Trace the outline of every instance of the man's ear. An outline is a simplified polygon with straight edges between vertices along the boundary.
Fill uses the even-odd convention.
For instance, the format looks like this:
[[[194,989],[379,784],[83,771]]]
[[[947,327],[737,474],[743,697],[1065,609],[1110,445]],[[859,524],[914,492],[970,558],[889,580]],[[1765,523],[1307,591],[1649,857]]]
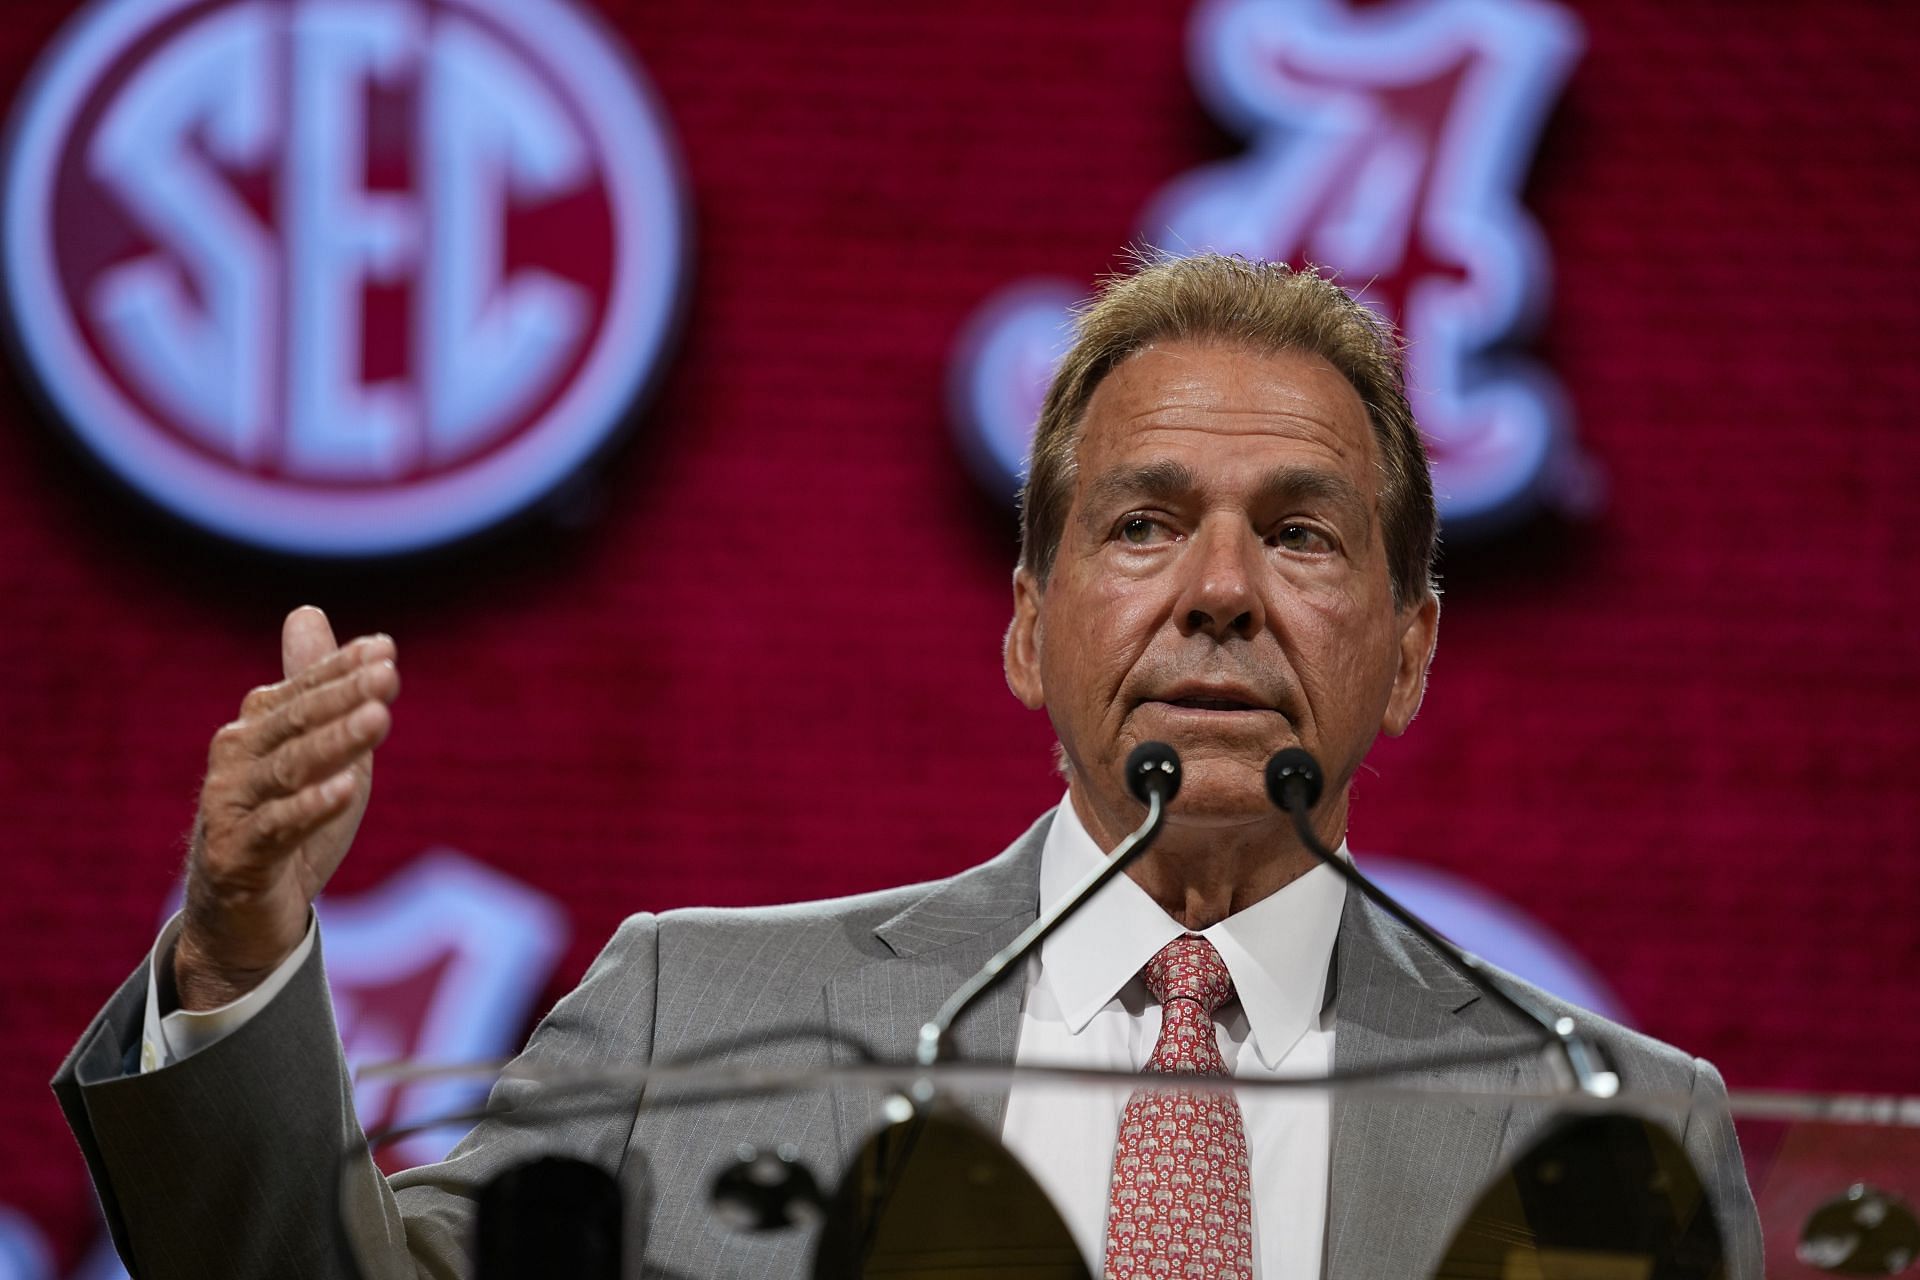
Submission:
[[[1437,596],[1428,590],[1420,601],[1401,610],[1397,620],[1400,626],[1398,661],[1393,688],[1382,721],[1382,731],[1390,737],[1399,737],[1411,723],[1423,700],[1428,669],[1435,652],[1440,605]]]
[[[1013,577],[1013,614],[1003,645],[1003,665],[1008,688],[1029,710],[1039,710],[1046,704],[1040,672],[1040,650],[1043,639],[1040,621],[1041,592],[1037,581],[1026,567],[1017,568]]]

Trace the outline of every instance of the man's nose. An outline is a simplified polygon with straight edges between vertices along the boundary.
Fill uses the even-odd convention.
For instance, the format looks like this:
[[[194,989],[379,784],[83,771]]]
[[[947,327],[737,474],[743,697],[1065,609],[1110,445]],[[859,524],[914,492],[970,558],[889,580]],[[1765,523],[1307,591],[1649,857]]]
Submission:
[[[1232,637],[1250,638],[1266,626],[1260,588],[1262,541],[1248,528],[1229,529],[1223,523],[1203,526],[1192,534],[1182,568],[1185,574],[1180,598],[1176,603],[1176,620],[1183,634],[1205,634],[1220,642]]]

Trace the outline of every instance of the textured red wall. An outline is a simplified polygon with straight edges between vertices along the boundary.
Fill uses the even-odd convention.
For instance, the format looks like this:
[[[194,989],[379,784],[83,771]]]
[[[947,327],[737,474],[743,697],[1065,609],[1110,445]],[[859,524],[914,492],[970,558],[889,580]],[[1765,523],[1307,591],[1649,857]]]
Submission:
[[[995,287],[1036,271],[1087,278],[1110,265],[1145,200],[1169,177],[1235,150],[1195,101],[1184,62],[1184,4],[607,3],[601,7],[650,72],[682,143],[698,234],[684,343],[627,447],[553,520],[428,568],[329,574],[272,567],[212,549],[133,509],[43,424],[11,371],[0,377],[0,801],[8,818],[0,922],[0,1129],[9,1135],[0,1191],[70,1254],[91,1234],[83,1171],[44,1082],[89,1015],[142,955],[177,863],[208,735],[251,684],[277,675],[277,618],[299,600],[327,604],[343,627],[395,633],[407,684],[370,817],[340,887],[367,887],[430,843],[450,843],[558,896],[576,922],[567,983],[627,910],[826,895],[949,873],[998,849],[1056,796],[1046,726],[1004,693],[998,658],[1012,548],[1010,521],[974,493],[949,440],[942,391],[955,330]],[[1590,46],[1549,126],[1527,198],[1550,242],[1557,282],[1540,350],[1572,395],[1581,439],[1609,476],[1609,503],[1591,523],[1449,554],[1446,619],[1428,706],[1410,737],[1379,750],[1357,801],[1355,843],[1454,870],[1523,905],[1585,952],[1649,1031],[1715,1058],[1737,1085],[1915,1089],[1920,1038],[1910,978],[1920,954],[1919,558],[1910,545],[1920,473],[1920,237],[1920,9],[1865,0],[1817,6],[1598,0],[1581,7]],[[22,0],[0,30],[0,81],[15,85],[70,7]]]

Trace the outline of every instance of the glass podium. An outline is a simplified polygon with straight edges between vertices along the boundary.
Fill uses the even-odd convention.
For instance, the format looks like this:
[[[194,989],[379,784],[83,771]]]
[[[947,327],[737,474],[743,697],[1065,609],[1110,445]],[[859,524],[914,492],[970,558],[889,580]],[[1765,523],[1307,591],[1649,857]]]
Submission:
[[[972,1065],[857,1064],[788,1072],[703,1065],[591,1074],[499,1077],[484,1108],[373,1136],[341,1156],[337,1216],[342,1273],[371,1279],[414,1274],[400,1213],[443,1225],[441,1237],[411,1242],[434,1259],[430,1271],[495,1280],[527,1276],[683,1278],[748,1275],[946,1280],[1084,1280],[1099,1275],[1034,1175],[1000,1142],[995,1121],[1010,1087],[1036,1091],[1229,1090],[1246,1106],[1327,1106],[1335,1135],[1381,1108],[1392,1112],[1360,1127],[1377,1146],[1452,1114],[1503,1109],[1515,1136],[1459,1205],[1412,1203],[1377,1214],[1442,1212],[1448,1222],[1408,1280],[1756,1280],[1750,1222],[1722,1222],[1707,1188],[1713,1175],[1682,1141],[1689,1096],[1626,1091],[1609,1100],[1576,1093],[1435,1089],[1424,1070],[1351,1079],[1240,1081]],[[1764,1238],[1766,1278],[1920,1275],[1920,1097],[1735,1092],[1729,1100]],[[472,1139],[421,1186],[402,1176],[399,1207],[379,1190],[372,1155],[384,1143],[450,1122],[479,1122]],[[498,1069],[381,1068],[395,1084],[494,1071]],[[1323,1269],[1343,1275],[1366,1250],[1364,1237],[1336,1257],[1323,1254]]]

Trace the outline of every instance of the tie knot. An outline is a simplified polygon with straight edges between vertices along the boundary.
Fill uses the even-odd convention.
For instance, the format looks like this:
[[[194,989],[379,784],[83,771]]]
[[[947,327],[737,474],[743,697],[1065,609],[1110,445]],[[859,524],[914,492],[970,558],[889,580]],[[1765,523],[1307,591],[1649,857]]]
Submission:
[[[1224,962],[1211,942],[1203,937],[1189,934],[1176,939],[1161,949],[1145,966],[1144,975],[1151,993],[1164,1006],[1177,999],[1194,1001],[1210,1016],[1233,996],[1233,982]]]

